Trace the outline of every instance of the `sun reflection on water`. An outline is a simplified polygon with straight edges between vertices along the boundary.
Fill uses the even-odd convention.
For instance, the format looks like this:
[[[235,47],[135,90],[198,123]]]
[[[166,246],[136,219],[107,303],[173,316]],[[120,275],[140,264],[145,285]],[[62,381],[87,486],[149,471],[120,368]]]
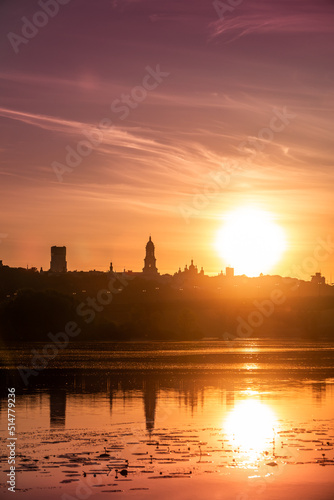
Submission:
[[[248,462],[252,462],[258,459],[260,455],[273,455],[275,452],[275,436],[278,424],[276,416],[270,407],[260,401],[253,399],[247,399],[238,403],[230,412],[224,422],[223,427],[230,444],[240,457],[242,456],[244,461]]]

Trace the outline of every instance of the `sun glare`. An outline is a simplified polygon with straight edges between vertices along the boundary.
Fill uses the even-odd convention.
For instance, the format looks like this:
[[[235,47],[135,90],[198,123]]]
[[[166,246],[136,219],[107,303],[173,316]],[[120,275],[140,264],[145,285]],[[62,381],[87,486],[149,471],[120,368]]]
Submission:
[[[220,255],[228,266],[234,267],[236,274],[245,274],[248,276],[257,276],[261,273],[267,274],[281,258],[286,248],[286,239],[283,229],[273,221],[273,216],[267,212],[258,209],[247,207],[242,207],[226,215],[225,223],[218,233],[216,241],[216,247]]]
[[[248,399],[237,404],[229,414],[224,424],[224,430],[234,447],[240,448],[240,451],[251,455],[254,453],[261,453],[271,446],[274,438],[277,421],[275,415],[268,406],[257,400]]]

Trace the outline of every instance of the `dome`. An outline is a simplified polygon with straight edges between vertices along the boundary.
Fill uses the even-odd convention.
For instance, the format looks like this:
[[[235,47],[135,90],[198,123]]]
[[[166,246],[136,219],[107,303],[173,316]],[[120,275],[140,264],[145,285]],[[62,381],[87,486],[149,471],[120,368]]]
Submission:
[[[149,238],[149,240],[146,246],[146,249],[153,248],[154,250],[154,245],[151,239],[151,235]]]

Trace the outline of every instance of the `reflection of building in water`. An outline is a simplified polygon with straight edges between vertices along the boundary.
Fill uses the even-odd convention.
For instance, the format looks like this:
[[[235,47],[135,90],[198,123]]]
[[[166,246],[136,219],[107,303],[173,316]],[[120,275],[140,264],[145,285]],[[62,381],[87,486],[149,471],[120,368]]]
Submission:
[[[198,406],[198,400],[200,396],[202,400],[202,406],[203,408],[204,396],[204,392],[202,388],[198,388],[194,382],[192,381],[185,381],[182,388],[183,396],[184,403],[187,408],[190,408],[192,416],[194,414],[194,410],[196,410]],[[181,397],[181,392],[180,395]]]
[[[62,389],[56,389],[50,388],[50,428],[59,427],[65,427],[66,402],[66,391]]]
[[[312,384],[312,393],[313,399],[319,403],[321,403],[326,393],[326,388],[327,390],[326,383],[324,382],[315,382],[313,383]]]
[[[146,428],[147,431],[150,435],[154,428],[155,418],[156,405],[157,395],[157,387],[158,387],[157,383],[153,380],[147,379],[149,380],[144,381],[143,388],[143,395],[145,412]]]
[[[115,393],[114,393],[113,389],[110,389],[109,396],[109,404],[110,412],[110,416],[112,415],[113,403]]]
[[[112,385],[110,377],[109,376],[106,380],[106,394],[109,394],[109,403],[110,417],[112,416],[113,402],[115,394],[113,385]],[[112,268],[112,263],[111,266]]]
[[[233,390],[227,390],[226,393],[226,406],[231,408],[234,407],[235,403],[235,394]]]

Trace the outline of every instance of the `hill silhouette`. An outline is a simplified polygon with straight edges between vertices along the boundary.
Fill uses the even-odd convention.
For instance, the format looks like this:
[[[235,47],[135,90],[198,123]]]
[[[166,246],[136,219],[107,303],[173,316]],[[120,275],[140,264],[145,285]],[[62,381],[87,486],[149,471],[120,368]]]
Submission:
[[[273,276],[264,276],[257,278],[237,277],[230,281],[223,277],[201,277],[198,281],[174,279],[164,280],[104,273],[67,273],[56,275],[40,273],[33,269],[14,269],[6,267],[0,268],[0,333],[2,341],[46,341],[48,333],[62,332],[67,322],[75,322],[80,329],[80,334],[72,341],[195,340],[209,337],[233,341],[246,337],[295,338],[334,338],[334,299],[333,288],[326,285],[314,286],[310,283]]]

